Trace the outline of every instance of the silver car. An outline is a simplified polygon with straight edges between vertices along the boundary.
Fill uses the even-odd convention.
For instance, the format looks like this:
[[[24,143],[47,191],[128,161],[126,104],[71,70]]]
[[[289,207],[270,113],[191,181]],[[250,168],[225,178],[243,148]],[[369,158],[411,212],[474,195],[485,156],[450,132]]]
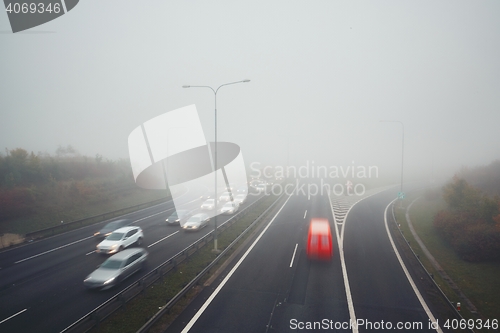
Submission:
[[[192,216],[186,221],[182,227],[185,230],[191,230],[195,231],[200,229],[206,226],[210,220],[209,216],[208,215],[203,213],[199,213]]]
[[[189,211],[187,210],[176,210],[166,219],[166,223],[169,225],[182,225],[187,218],[189,214]]]
[[[148,253],[145,249],[139,248],[133,248],[124,250],[110,257],[84,280],[84,286],[90,289],[99,289],[103,290],[108,289],[116,285],[145,266],[148,255]]]
[[[223,192],[219,198],[220,201],[222,202],[226,202],[231,200],[232,195],[228,192]]]
[[[237,212],[239,208],[239,204],[238,204],[234,202],[228,202],[220,209],[221,214],[233,214]]]
[[[115,230],[128,225],[133,221],[125,219],[120,219],[122,220],[117,220],[109,223],[104,226],[103,228],[98,231],[94,233],[94,236],[99,239],[103,239],[111,234]]]
[[[242,205],[246,200],[246,194],[238,194],[234,199],[233,203],[234,202],[238,204],[238,205]]]

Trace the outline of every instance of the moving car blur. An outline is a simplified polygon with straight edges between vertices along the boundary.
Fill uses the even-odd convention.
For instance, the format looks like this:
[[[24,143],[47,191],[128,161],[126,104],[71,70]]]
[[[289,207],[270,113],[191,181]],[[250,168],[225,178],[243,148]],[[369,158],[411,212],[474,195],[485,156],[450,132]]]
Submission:
[[[207,214],[203,213],[199,213],[190,217],[182,227],[185,230],[191,230],[195,231],[200,229],[206,226],[210,220],[209,216]]]
[[[331,260],[333,253],[332,238],[330,226],[327,219],[311,219],[308,235],[307,241],[306,252],[309,259],[327,260]]]
[[[101,229],[93,234],[97,237],[96,238],[102,239],[110,235],[115,230],[128,225],[133,221],[126,219],[122,219],[114,221],[113,221],[107,224]]]
[[[109,258],[94,271],[84,279],[84,286],[90,289],[99,289],[103,290],[108,289],[116,285],[145,266],[148,255],[148,253],[145,249],[139,248],[135,248],[131,249],[128,249],[114,255]]]

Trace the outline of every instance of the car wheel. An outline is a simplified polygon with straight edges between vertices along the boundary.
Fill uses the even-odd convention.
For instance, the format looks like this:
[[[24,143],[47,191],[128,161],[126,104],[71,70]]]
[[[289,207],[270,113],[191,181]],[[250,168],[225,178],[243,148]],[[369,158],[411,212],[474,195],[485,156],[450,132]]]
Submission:
[[[142,244],[142,238],[138,238],[137,243],[136,241],[138,247],[139,246]]]
[[[120,246],[117,252],[121,252],[124,248],[123,246]]]

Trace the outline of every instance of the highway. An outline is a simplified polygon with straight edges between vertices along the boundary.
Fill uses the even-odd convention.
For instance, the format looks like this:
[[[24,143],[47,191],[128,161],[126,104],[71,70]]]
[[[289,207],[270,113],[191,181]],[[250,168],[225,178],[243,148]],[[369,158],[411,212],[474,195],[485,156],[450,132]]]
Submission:
[[[187,233],[178,226],[167,226],[164,221],[174,209],[173,203],[169,201],[161,204],[113,219],[127,218],[142,228],[145,236],[143,246],[149,251],[148,269],[138,272],[116,287],[106,291],[88,291],[83,285],[83,279],[107,258],[95,253],[95,247],[99,241],[92,236],[108,221],[104,222],[31,243],[24,246],[0,252],[0,332],[59,332],[138,279],[149,271],[214,229],[211,221],[208,227],[196,232]],[[244,206],[256,200],[257,196],[249,195]],[[230,216],[218,216],[218,225],[227,220]],[[201,205],[201,201],[191,202],[191,208],[195,209]]]
[[[436,320],[431,307],[413,286],[405,273],[389,238],[384,213],[395,196],[395,189],[368,193],[363,197],[338,197],[298,195],[290,196],[259,236],[249,244],[212,285],[204,289],[171,325],[166,332],[311,332],[320,330],[348,332],[363,332],[397,330],[403,329],[409,332],[437,332],[435,328],[429,328],[429,322]],[[328,218],[332,229],[336,232],[334,257],[331,262],[310,262],[305,255],[305,244],[309,220],[315,217]],[[342,260],[339,243],[344,251]],[[349,324],[357,321],[359,326]]]

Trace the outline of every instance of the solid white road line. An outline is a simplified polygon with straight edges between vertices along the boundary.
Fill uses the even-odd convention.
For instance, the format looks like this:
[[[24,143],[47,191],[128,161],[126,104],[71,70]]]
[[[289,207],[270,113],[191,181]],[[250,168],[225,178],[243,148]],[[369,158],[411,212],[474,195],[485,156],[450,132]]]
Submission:
[[[295,256],[298,245],[299,244],[296,244],[293,254],[292,259],[291,257],[290,267],[289,265],[290,269],[293,265],[293,263]]]
[[[409,282],[417,297],[429,318],[433,323],[437,322],[419,291],[415,284],[406,267],[394,243],[388,227],[387,218],[387,211],[390,206],[397,198],[392,201],[389,204],[385,209],[384,213],[384,217],[385,227],[391,244],[398,260]],[[442,333],[442,329],[438,326],[436,329],[437,332]]]
[[[207,300],[185,327],[181,333],[187,333],[192,327],[203,313],[217,295],[244,260],[251,251],[256,244],[267,230],[281,211],[291,197],[290,195],[288,198],[273,218],[269,223],[259,235],[249,248],[232,269]]]
[[[87,256],[97,251],[95,250],[93,251],[92,251],[86,254],[86,256]]]
[[[26,261],[33,258],[46,254],[60,249],[86,240],[94,237],[95,236],[90,236],[85,238],[84,238],[68,244],[46,251],[30,257],[20,260],[15,262],[15,264]]]
[[[304,220],[306,218],[307,210],[306,210],[304,214]]]
[[[1,324],[18,315],[26,311],[27,311],[27,309],[23,309],[25,310],[22,310],[15,314],[1,321],[0,320],[0,324]]]
[[[377,192],[362,198],[352,204],[347,211],[344,216],[343,223],[338,223],[336,220],[334,211],[332,205],[330,205],[334,221],[336,236],[338,244],[341,263],[342,272],[343,276],[346,295],[348,306],[351,322],[356,322],[356,317],[350,289],[345,261],[343,245],[344,233],[346,226],[347,217],[351,210],[355,205],[361,201],[370,197],[383,191],[383,190]],[[352,329],[352,333],[359,333],[357,326],[358,325],[354,325]],[[339,237],[339,232],[338,227],[339,224],[343,226]],[[328,192],[329,203],[331,203],[330,193]]]
[[[172,209],[168,209],[155,214],[150,215],[148,216],[134,221],[132,224],[135,224],[136,222],[144,220],[154,216],[159,215],[165,213],[174,209],[175,208],[170,208]]]
[[[177,231],[159,240],[154,243],[149,245],[148,248],[149,248],[155,245],[168,238],[178,233],[180,231]]]
[[[351,294],[345,262],[343,247],[343,238],[339,235],[338,224],[335,219],[335,215],[334,212],[333,207],[330,206],[332,211],[332,213],[334,220],[335,232],[337,240],[338,245],[342,271],[347,301],[350,318],[351,322],[356,322],[356,317]],[[352,333],[358,333],[357,325],[354,325],[352,329]],[[343,232],[345,228],[345,224],[342,229],[342,236],[343,236]],[[329,191],[328,196],[330,203],[331,201]]]

